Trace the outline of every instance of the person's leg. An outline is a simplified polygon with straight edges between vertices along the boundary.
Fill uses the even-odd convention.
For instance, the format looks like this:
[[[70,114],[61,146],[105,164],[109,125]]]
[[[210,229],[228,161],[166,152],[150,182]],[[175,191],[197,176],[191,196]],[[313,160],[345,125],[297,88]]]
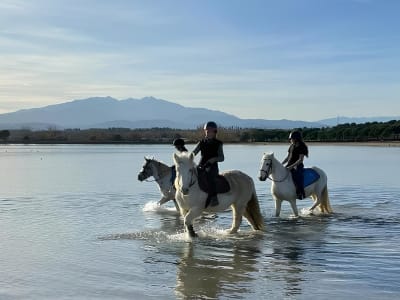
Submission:
[[[214,206],[218,205],[217,191],[216,186],[216,178],[218,175],[218,168],[214,167],[211,167],[209,171],[207,172],[207,176],[209,191],[209,193],[206,206],[209,204],[212,206]]]
[[[305,198],[304,183],[304,168],[303,164],[301,164],[297,167],[298,171],[297,169],[298,178],[298,182],[299,190],[301,194],[303,199]]]
[[[302,184],[300,182],[299,173],[297,168],[293,168],[295,169],[291,169],[291,170],[293,181],[295,185],[297,197],[299,199],[303,199],[302,194]]]

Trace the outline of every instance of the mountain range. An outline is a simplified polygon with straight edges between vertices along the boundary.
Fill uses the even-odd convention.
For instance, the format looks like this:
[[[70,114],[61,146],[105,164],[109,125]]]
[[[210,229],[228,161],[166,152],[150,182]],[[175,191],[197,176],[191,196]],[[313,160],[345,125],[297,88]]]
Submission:
[[[242,119],[230,114],[215,110],[187,107],[168,101],[151,97],[136,99],[131,98],[123,100],[118,100],[111,97],[94,97],[92,98],[71,101],[39,108],[25,109],[10,113],[0,114],[0,129],[18,129],[25,128],[35,130],[41,130],[51,128],[63,129],[74,128],[86,129],[91,128],[162,128],[193,129],[200,126],[209,120],[215,120],[220,126],[231,127],[275,129],[289,129],[293,128],[334,126],[338,124],[338,120],[342,123],[360,123],[374,121],[382,121],[396,119],[400,117],[365,118],[353,119],[344,117],[327,119],[314,122],[285,120]]]

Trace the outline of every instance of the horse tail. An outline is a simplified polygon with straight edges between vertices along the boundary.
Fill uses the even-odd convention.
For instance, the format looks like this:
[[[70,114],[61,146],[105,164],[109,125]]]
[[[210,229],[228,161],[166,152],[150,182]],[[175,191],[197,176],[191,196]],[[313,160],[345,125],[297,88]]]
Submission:
[[[321,202],[319,206],[320,209],[322,213],[328,213],[328,214],[333,212],[333,210],[331,207],[329,198],[327,185],[326,184],[322,191],[321,198]]]
[[[244,215],[249,222],[255,231],[256,230],[264,230],[265,228],[263,216],[262,216],[260,208],[259,203],[254,184],[254,182],[252,182],[253,189],[251,197],[247,205],[245,210]]]

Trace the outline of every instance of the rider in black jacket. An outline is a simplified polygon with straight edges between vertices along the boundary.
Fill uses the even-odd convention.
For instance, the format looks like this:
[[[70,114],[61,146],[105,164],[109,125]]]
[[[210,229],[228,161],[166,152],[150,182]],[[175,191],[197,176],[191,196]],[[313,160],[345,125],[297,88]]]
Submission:
[[[296,187],[297,198],[301,199],[305,198],[304,183],[304,174],[303,176],[304,166],[303,161],[305,156],[308,157],[308,147],[304,142],[302,138],[301,132],[297,131],[292,131],[289,136],[289,141],[290,139],[291,144],[288,150],[288,155],[282,163],[283,164],[287,163],[286,168],[291,171],[292,177]]]
[[[224,161],[223,145],[222,141],[221,141],[216,138],[217,132],[217,124],[212,121],[208,121],[204,126],[205,136],[196,146],[192,152],[196,155],[201,151],[201,159],[199,165],[202,168],[206,171],[208,184],[210,190],[209,191],[207,202],[214,206],[218,205],[218,201],[216,187],[216,178],[219,173],[218,162]]]

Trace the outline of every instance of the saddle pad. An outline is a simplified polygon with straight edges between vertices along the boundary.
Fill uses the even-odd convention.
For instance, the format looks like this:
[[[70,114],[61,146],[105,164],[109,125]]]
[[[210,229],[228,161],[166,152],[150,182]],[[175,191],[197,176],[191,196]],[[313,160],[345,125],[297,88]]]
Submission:
[[[216,187],[217,193],[225,193],[230,191],[230,186],[228,182],[223,175],[218,175],[216,179]],[[198,179],[199,185],[201,189],[202,190],[207,193],[209,193],[208,183],[207,179],[207,175],[206,172],[201,169],[198,168]]]
[[[304,187],[308,186],[317,181],[320,177],[320,176],[314,169],[310,168],[305,168],[304,171]]]

